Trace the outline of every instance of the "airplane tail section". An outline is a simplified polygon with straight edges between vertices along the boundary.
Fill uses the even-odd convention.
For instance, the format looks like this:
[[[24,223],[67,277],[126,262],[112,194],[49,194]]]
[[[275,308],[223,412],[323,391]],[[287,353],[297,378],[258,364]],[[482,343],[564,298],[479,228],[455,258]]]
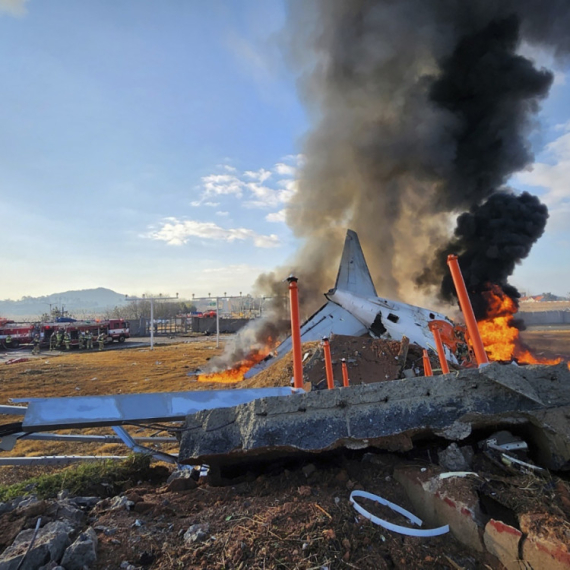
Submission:
[[[335,289],[344,290],[363,297],[378,297],[364,257],[357,234],[353,230],[348,230],[346,237],[340,265],[335,286]]]

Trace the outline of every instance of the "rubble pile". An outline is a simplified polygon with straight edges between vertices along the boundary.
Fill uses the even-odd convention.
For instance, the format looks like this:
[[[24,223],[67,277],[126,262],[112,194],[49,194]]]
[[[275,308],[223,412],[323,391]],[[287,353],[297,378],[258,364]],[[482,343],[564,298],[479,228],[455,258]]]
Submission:
[[[450,459],[446,442],[421,444],[405,454],[361,450],[294,463],[284,469],[268,468],[262,475],[252,475],[224,487],[212,486],[206,476],[196,481],[185,471],[176,471],[156,484],[143,481],[115,497],[71,496],[64,490],[55,499],[17,498],[0,506],[0,570],[24,569],[65,570],[89,568],[131,570],[185,568],[231,569],[351,567],[366,569],[410,568],[484,570],[523,569],[570,569],[570,489],[568,482],[545,471],[534,473],[496,463],[487,449],[498,436],[492,433],[484,441],[461,444],[470,472],[450,472],[438,457]],[[425,529],[448,524],[450,532],[430,538],[406,536],[373,524],[355,511],[350,501],[351,492],[360,490],[375,493],[421,517]],[[374,515],[403,526],[413,527],[408,520],[364,499],[359,502]],[[508,442],[520,441],[511,435]],[[36,526],[38,531],[30,549]]]
[[[412,344],[404,337],[401,341],[376,339],[366,336],[359,337],[340,335],[331,335],[330,344],[335,385],[342,386],[341,360],[345,359],[351,386],[418,376],[423,376],[422,350],[418,345]],[[304,378],[309,385],[309,389],[322,389],[326,387],[326,381],[323,349],[319,340],[302,344]],[[293,374],[292,354],[289,354],[250,379],[243,382],[239,387],[253,387],[286,386],[290,385]],[[439,369],[440,365],[435,354],[431,352],[430,359],[434,372]],[[449,363],[450,368],[455,368],[453,364]]]

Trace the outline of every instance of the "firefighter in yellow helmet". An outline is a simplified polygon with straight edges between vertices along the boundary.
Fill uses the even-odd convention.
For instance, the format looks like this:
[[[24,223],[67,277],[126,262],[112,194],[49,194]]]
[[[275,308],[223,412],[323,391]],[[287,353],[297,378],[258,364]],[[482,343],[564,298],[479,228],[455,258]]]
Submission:
[[[33,345],[32,354],[40,354],[40,334],[36,333],[33,338]]]
[[[97,340],[99,345],[99,349],[101,352],[104,348],[105,342],[107,338],[107,336],[104,331],[98,336]]]

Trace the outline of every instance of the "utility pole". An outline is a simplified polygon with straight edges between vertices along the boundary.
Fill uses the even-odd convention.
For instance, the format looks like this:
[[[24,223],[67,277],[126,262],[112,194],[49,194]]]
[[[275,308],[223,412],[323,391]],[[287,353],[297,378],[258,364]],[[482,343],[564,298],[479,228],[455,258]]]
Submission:
[[[219,297],[216,297],[216,345],[218,349],[219,347],[220,338],[219,319]]]
[[[125,300],[130,301],[150,301],[150,349],[153,350],[154,344],[154,301],[167,300],[178,300],[178,293],[176,293],[176,297],[163,297],[161,294],[157,297],[147,297],[143,294],[142,298],[129,297],[128,295],[125,296]]]

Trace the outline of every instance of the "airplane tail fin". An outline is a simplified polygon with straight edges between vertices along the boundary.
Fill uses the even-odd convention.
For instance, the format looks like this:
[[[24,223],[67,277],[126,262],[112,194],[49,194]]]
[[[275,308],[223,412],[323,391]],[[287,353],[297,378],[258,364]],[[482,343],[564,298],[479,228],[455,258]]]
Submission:
[[[363,297],[378,297],[364,257],[357,234],[353,230],[348,230],[346,237],[340,265],[335,286],[335,289],[345,290]]]

